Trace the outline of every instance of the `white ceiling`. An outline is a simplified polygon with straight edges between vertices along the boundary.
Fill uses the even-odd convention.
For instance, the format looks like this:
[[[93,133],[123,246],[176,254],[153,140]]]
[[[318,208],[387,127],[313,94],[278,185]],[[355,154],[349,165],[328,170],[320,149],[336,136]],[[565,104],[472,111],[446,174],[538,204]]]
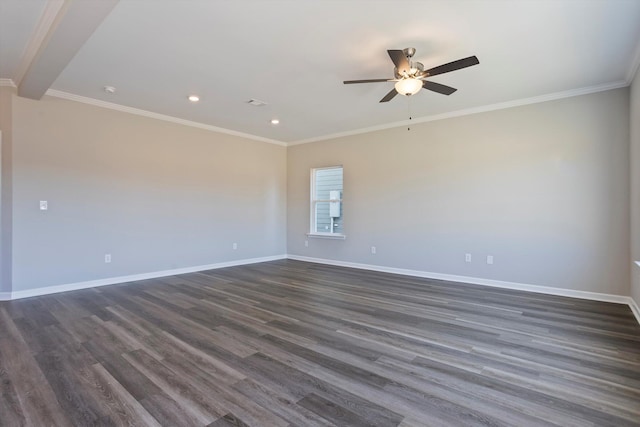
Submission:
[[[474,0],[393,1],[325,0],[121,0],[54,81],[52,89],[288,143],[386,125],[406,120],[409,114],[415,119],[551,94],[584,92],[628,84],[638,62],[640,43],[640,0]],[[416,58],[428,68],[472,55],[479,57],[480,65],[436,77],[432,80],[460,89],[450,97],[423,90],[411,99],[399,95],[389,103],[377,103],[393,87],[391,82],[343,86],[342,80],[392,77],[393,66],[385,50],[416,47]],[[38,0],[0,0],[0,78],[12,78],[46,2]],[[268,102],[268,106],[252,107],[245,102],[253,97]],[[192,92],[201,96],[201,102],[193,105],[185,99]],[[117,93],[109,96],[102,90],[105,85],[116,86]],[[270,125],[271,118],[280,118],[279,126]]]

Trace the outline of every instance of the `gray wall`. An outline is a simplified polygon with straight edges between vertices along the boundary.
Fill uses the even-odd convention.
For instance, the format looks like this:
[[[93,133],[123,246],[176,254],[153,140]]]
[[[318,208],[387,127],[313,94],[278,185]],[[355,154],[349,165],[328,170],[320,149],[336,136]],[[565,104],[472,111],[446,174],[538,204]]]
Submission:
[[[291,147],[288,151],[288,253],[297,255],[578,290],[629,295],[629,89],[615,90],[532,105],[414,125],[410,130],[399,128]],[[309,247],[304,246],[309,218],[309,168],[344,165],[344,219],[346,240],[309,239]],[[495,264],[487,266],[486,255],[494,255]],[[465,253],[472,253],[472,263],[464,263]],[[370,246],[377,246],[377,254],[371,255]]]
[[[10,87],[0,87],[0,130],[2,133],[0,140],[0,293],[7,293],[11,291],[12,266],[12,164],[12,99],[15,89]]]
[[[279,146],[160,121],[55,98],[45,97],[39,102],[13,96],[13,213],[13,291],[242,259],[286,254],[286,148]],[[48,200],[49,211],[39,211],[39,200]],[[113,263],[106,264],[103,257],[109,252]],[[231,249],[234,242],[238,244],[238,250]]]
[[[640,261],[640,68],[636,74],[631,87],[630,106],[630,134],[631,148],[630,150],[631,168],[631,255],[632,261]],[[631,267],[632,271],[631,290],[631,296],[640,307],[640,268],[637,264],[633,263]]]
[[[630,268],[629,246],[635,260],[639,260],[640,146],[637,119],[629,123],[629,114],[638,119],[638,77],[631,90],[623,89],[463,117],[393,129],[293,147],[282,147],[168,123],[54,98],[33,101],[9,95],[12,121],[8,127],[4,107],[3,150],[13,147],[13,154],[2,162],[3,179],[13,168],[12,227],[12,243],[13,291],[176,268],[288,253],[306,256],[564,288],[627,295],[633,273],[632,296],[640,301],[639,267]],[[309,168],[344,165],[344,213],[346,241],[309,239]],[[48,200],[50,211],[38,211],[38,200]],[[7,126],[12,133],[11,145],[5,147]],[[2,214],[7,212],[6,192],[3,187]],[[634,188],[630,207],[629,166]],[[485,256],[494,255],[495,265],[486,265]],[[113,263],[104,264],[105,253],[112,253]],[[472,263],[464,263],[465,252],[473,255]],[[370,253],[371,245],[378,247],[376,256]],[[1,241],[6,248],[6,227]]]

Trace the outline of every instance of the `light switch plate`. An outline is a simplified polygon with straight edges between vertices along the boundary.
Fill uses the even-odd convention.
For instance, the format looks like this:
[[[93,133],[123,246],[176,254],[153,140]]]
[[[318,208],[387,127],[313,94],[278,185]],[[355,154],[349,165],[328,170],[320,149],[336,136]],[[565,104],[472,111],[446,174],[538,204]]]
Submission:
[[[41,201],[39,202],[40,210],[48,210],[48,202],[46,201]]]

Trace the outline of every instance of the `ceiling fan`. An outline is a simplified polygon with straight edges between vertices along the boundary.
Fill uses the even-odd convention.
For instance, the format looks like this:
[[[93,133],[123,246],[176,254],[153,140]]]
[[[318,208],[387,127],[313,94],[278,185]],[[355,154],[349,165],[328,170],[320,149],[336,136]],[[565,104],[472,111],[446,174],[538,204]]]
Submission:
[[[446,95],[452,95],[457,89],[427,80],[426,78],[440,74],[446,73],[479,64],[479,61],[476,56],[472,56],[458,60],[426,70],[421,62],[412,62],[411,58],[415,55],[416,48],[406,48],[402,50],[387,50],[388,53],[395,66],[393,79],[377,79],[355,80],[344,81],[343,84],[351,84],[381,82],[395,82],[394,88],[380,100],[381,103],[390,101],[399,93],[406,96],[414,95],[423,88]]]

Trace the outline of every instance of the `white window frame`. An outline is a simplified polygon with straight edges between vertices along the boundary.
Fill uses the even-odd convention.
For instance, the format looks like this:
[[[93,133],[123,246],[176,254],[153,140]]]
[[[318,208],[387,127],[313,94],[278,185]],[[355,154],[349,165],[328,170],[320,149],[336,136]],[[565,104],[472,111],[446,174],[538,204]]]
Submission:
[[[315,231],[317,227],[316,226],[317,217],[316,216],[316,205],[319,203],[336,202],[340,202],[342,207],[343,200],[342,195],[344,191],[344,169],[342,165],[335,166],[323,167],[315,168],[311,168],[310,175],[310,230],[307,236],[316,238],[339,239],[345,239],[346,235],[342,233],[320,232]],[[330,169],[341,169],[343,173],[343,189],[340,199],[329,199],[325,200],[315,199],[316,191],[316,172],[320,170],[328,170]]]

